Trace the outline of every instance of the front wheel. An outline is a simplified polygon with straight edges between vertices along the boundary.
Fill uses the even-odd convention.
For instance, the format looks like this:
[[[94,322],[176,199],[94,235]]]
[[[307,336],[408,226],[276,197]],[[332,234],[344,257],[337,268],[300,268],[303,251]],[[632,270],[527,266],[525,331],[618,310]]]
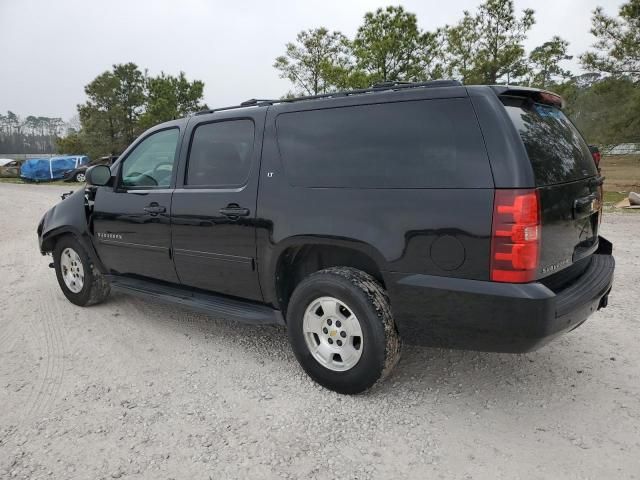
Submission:
[[[101,302],[109,295],[110,288],[109,284],[90,259],[86,251],[74,236],[66,235],[58,239],[53,253],[55,270],[58,282],[64,294],[69,301],[80,306],[86,306]]]
[[[76,182],[85,182],[86,178],[85,173],[83,172],[80,172],[76,173],[74,178]]]
[[[287,328],[290,342],[297,359],[309,376],[322,386],[340,393],[355,394],[366,390],[388,375],[400,358],[401,342],[395,326],[386,292],[376,279],[364,272],[349,267],[332,267],[312,274],[301,282],[292,294],[287,316]]]

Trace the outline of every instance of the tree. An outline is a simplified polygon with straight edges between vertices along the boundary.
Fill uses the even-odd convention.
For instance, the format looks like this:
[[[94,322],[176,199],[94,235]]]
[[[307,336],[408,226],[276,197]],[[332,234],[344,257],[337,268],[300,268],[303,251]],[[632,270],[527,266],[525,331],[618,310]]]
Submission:
[[[113,74],[118,81],[115,93],[118,105],[123,114],[123,121],[122,128],[125,141],[128,143],[132,142],[138,135],[137,124],[145,99],[145,77],[135,64],[131,63],[114,65]]]
[[[78,132],[81,130],[81,124],[80,119],[78,114],[76,114],[68,120],[67,125],[67,133]]]
[[[115,94],[118,82],[112,72],[104,72],[85,87],[85,92],[88,98],[87,102],[78,106],[79,117],[89,144],[92,146],[92,152],[96,151],[113,154],[121,151],[125,143],[121,134],[123,113],[119,107]]]
[[[206,108],[202,102],[204,85],[203,81],[195,80],[190,82],[182,71],[177,77],[162,73],[158,76],[147,79],[146,86],[147,90],[145,102],[145,111],[140,120],[141,128],[147,128],[156,124],[186,116]]]
[[[54,150],[55,138],[64,131],[65,125],[63,121],[59,118],[55,118],[29,115],[25,118],[21,118],[15,113],[8,111],[7,116],[0,114],[0,152],[11,153],[50,153]]]
[[[554,36],[551,40],[532,50],[529,55],[529,59],[531,67],[531,79],[530,84],[535,87],[546,88],[552,83],[558,80],[563,80],[571,77],[571,72],[560,67],[560,62],[574,58],[566,53],[569,43],[558,36]]]
[[[425,47],[425,38],[420,32],[415,14],[406,12],[403,7],[388,6],[384,9],[380,8],[373,12],[369,12],[365,15],[363,25],[359,27],[353,43],[353,50],[356,58],[357,66],[369,76],[372,83],[392,81],[413,81],[422,79],[424,71],[424,62],[422,57]]]
[[[565,111],[574,122],[589,142],[606,145],[625,142],[640,143],[640,118],[637,114],[640,109],[640,87],[629,78],[602,77],[597,74],[588,73],[571,79],[563,84],[554,85],[554,91],[562,95],[567,104]]]
[[[601,7],[596,8],[593,13],[591,33],[596,37],[597,41],[593,46],[596,50],[583,54],[580,58],[582,64],[585,69],[607,73],[617,77],[629,76],[635,80],[640,80],[640,0],[631,0],[621,6],[619,10],[619,18],[614,18],[606,15]]]
[[[110,154],[119,154],[145,129],[155,124],[188,115],[207,107],[202,102],[204,83],[200,81],[188,81],[183,71],[176,77],[162,73],[157,77],[147,77],[134,63],[118,64],[99,75],[84,88],[88,101],[78,106],[78,115],[67,125],[61,119],[29,115],[24,121],[12,112],[0,116],[0,149],[14,153],[50,153],[55,149],[60,153],[83,153],[95,158]]]
[[[476,20],[476,29],[479,36],[477,53],[474,70],[484,84],[495,84],[501,81],[510,82],[516,78],[524,76],[527,72],[525,53],[522,42],[526,37],[527,32],[535,22],[533,9],[524,9],[520,18],[516,17],[513,0],[486,0],[478,9]]]
[[[336,90],[343,90],[367,88],[372,84],[369,76],[367,73],[360,69],[349,59],[341,65],[336,66],[330,70],[330,79]]]
[[[280,77],[291,81],[298,93],[305,95],[314,95],[335,90],[338,85],[347,83],[351,67],[349,59],[349,43],[346,37],[341,33],[336,31],[330,32],[324,27],[299,32],[296,38],[296,42],[287,43],[285,55],[277,57],[273,66],[280,71]]]
[[[440,28],[433,32],[424,32],[420,38],[420,46],[421,50],[420,57],[420,67],[422,71],[422,76],[421,80],[438,79],[442,78],[446,75],[447,67],[445,64],[445,46],[447,35],[446,28]]]
[[[63,137],[58,137],[56,140],[56,152],[62,154],[71,154],[69,155],[86,153],[90,147],[86,142],[86,140],[81,132],[72,131]]]
[[[445,38],[445,47],[444,52],[445,58],[446,72],[448,76],[458,79],[464,84],[475,83],[480,83],[481,79],[478,74],[478,69],[476,63],[480,33],[478,29],[478,18],[471,15],[468,11],[464,11],[463,17],[455,26],[447,27],[444,34]]]
[[[38,117],[32,115],[28,115],[25,119],[23,123],[23,127],[25,131],[31,134],[33,134],[37,133],[38,127]]]
[[[113,70],[103,72],[85,87],[87,102],[78,106],[79,126],[77,120],[70,125],[66,137],[57,141],[57,149],[62,152],[83,152],[94,158],[110,154],[120,154],[143,130],[156,124],[188,115],[208,107],[202,102],[203,96],[204,82],[196,80],[190,82],[182,71],[178,76],[167,75],[163,71],[158,77],[149,77],[133,63],[113,65]],[[57,119],[50,119],[49,128],[55,129],[58,135],[63,132],[63,124]]]
[[[99,156],[107,154],[120,154],[126,146],[134,140],[139,132],[138,120],[143,108],[145,97],[145,77],[134,63],[119,65],[114,65],[112,71],[106,71],[97,77],[85,87],[85,92],[88,98],[87,102],[77,107],[83,131],[89,150],[89,154],[93,156]]]
[[[20,134],[22,129],[22,124],[19,118],[15,113],[11,111],[7,111],[6,122],[8,129],[9,133],[16,133]]]

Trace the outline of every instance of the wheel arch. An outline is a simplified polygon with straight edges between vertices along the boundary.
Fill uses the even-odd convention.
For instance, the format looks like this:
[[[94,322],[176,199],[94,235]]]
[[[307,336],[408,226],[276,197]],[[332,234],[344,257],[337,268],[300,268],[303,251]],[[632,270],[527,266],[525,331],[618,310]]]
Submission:
[[[53,252],[56,243],[62,235],[73,235],[86,250],[91,260],[101,273],[106,273],[105,268],[100,260],[94,247],[89,223],[90,217],[84,194],[84,189],[79,189],[56,205],[46,213],[38,227],[38,233],[40,249],[42,255]]]
[[[90,258],[93,263],[101,273],[107,273],[107,272],[96,252],[88,232],[83,232],[71,226],[63,226],[48,232],[42,236],[41,251],[43,254],[52,253],[58,240],[64,236],[70,235],[77,239],[82,246],[87,252]]]
[[[372,246],[363,242],[346,239],[328,238],[321,238],[309,236],[296,236],[281,242],[271,255],[266,270],[262,276],[268,288],[263,291],[266,302],[274,305],[282,311],[285,318],[288,302],[295,287],[301,280],[312,273],[326,268],[341,266],[356,268],[370,274],[385,287],[384,268],[385,260],[381,253]]]

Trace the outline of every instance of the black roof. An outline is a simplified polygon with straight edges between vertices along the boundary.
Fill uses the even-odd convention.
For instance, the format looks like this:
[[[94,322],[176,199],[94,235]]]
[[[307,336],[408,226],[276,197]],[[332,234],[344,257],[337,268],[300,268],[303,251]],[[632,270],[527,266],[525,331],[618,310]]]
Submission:
[[[238,105],[205,110],[196,113],[195,115],[211,114],[215,112],[255,106],[267,106],[276,104],[291,103],[310,100],[325,99],[331,99],[364,94],[405,90],[410,89],[444,87],[463,86],[458,80],[434,80],[423,82],[387,82],[376,84],[368,88],[334,92],[323,94],[280,99],[252,99],[245,101]]]

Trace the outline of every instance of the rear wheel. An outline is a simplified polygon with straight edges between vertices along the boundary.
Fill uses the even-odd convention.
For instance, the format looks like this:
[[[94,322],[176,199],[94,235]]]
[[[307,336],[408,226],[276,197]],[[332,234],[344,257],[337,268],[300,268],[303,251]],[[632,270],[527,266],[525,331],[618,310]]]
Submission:
[[[87,253],[75,237],[67,235],[60,238],[57,242],[53,253],[55,270],[59,285],[67,299],[78,306],[86,306],[101,302],[109,295],[110,289],[109,284],[91,261]]]
[[[313,380],[327,388],[340,393],[353,394],[362,392],[387,376],[399,360],[401,343],[393,319],[387,295],[382,286],[369,274],[352,268],[342,267],[333,267],[314,273],[301,282],[292,295],[287,316],[288,335],[294,352],[302,367]]]

